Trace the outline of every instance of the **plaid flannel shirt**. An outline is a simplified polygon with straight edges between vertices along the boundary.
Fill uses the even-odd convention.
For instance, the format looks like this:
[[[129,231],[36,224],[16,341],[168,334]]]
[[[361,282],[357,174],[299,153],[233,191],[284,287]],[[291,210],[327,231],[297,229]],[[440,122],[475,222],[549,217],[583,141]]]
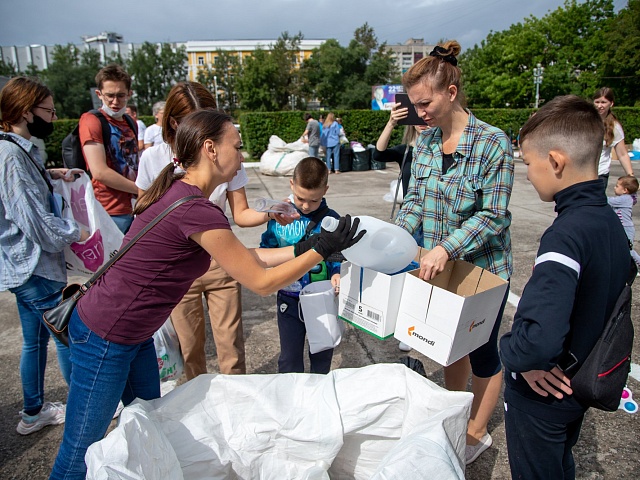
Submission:
[[[486,269],[506,279],[510,278],[513,268],[510,233],[511,214],[507,209],[513,185],[514,171],[513,153],[510,141],[504,132],[481,121],[469,112],[469,118],[453,156],[454,162],[447,172],[442,172],[442,131],[438,127],[430,129],[420,135],[414,153],[411,178],[404,201],[396,219],[396,224],[413,234],[422,223],[425,249],[429,250],[439,245],[444,248],[452,260],[461,259]]]

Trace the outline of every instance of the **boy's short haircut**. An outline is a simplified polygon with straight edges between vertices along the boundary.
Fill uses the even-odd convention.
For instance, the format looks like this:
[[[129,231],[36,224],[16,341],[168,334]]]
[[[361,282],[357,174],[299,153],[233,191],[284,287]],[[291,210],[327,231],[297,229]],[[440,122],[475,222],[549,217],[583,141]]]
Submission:
[[[312,119],[312,115],[308,113],[305,113],[303,117],[305,121],[308,121],[311,117]]]
[[[105,81],[124,82],[127,90],[131,90],[131,78],[130,76],[123,67],[117,64],[109,64],[101,69],[96,76],[95,79],[98,90],[102,90]]]
[[[576,167],[595,170],[600,157],[604,135],[604,125],[595,107],[592,103],[574,95],[567,95],[557,97],[544,105],[532,116],[527,120],[520,133],[520,140],[521,146],[526,140],[528,148],[532,148],[542,155],[547,155],[550,150],[557,149],[567,154]]]
[[[129,108],[131,112],[137,114],[138,110],[136,105],[134,104],[127,104],[127,108]]]
[[[637,178],[631,175],[625,175],[618,178],[619,183],[620,181],[621,186],[627,190],[630,195],[635,194],[638,190],[640,186]]]
[[[328,169],[325,163],[321,160],[315,157],[306,157],[299,162],[296,166],[293,173],[293,182],[300,187],[308,190],[312,190],[326,187],[328,183]]]

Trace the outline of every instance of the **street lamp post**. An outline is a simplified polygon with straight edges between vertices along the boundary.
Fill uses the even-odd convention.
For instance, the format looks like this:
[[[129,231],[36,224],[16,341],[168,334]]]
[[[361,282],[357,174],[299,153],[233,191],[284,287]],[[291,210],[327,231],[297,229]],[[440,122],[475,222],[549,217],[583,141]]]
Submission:
[[[543,68],[539,62],[533,70],[534,84],[536,88],[535,101],[535,108],[538,109],[539,105],[539,87],[542,82],[543,78],[544,66]]]
[[[217,76],[215,75],[213,76],[214,84],[214,90],[215,94],[216,108],[220,109],[219,105],[218,92],[217,80]]]

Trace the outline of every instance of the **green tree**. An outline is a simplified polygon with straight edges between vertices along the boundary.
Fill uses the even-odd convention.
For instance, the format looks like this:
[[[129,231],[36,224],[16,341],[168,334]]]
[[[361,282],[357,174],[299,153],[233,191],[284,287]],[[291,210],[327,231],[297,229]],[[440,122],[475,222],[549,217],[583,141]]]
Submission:
[[[140,48],[131,54],[126,67],[132,78],[132,88],[136,95],[138,107],[142,114],[150,114],[152,105],[157,101],[165,99],[172,86],[179,81],[185,81],[187,74],[186,59],[186,50],[184,46],[174,49],[170,44],[164,43],[159,46],[146,41]]]
[[[270,54],[265,50],[258,48],[251,57],[247,58],[243,68],[243,72],[242,76],[238,81],[238,93],[241,105],[243,109],[255,111],[278,111],[279,107],[276,101],[274,82],[277,73],[275,63],[272,62]]]
[[[288,108],[290,95],[300,96],[302,91],[301,78],[297,57],[299,52],[300,42],[303,38],[302,32],[292,36],[284,31],[269,51],[257,49],[252,56],[247,59],[242,70],[242,76],[237,81],[237,90],[240,102],[243,108],[256,111],[276,111]]]
[[[627,6],[620,11],[614,20],[609,23],[604,33],[605,46],[602,52],[601,63],[602,67],[601,86],[609,86],[614,89],[616,96],[616,103],[622,105],[633,105],[640,106],[640,0],[629,0]]]
[[[535,100],[535,86],[533,82],[533,67],[540,63],[545,69],[540,91],[541,100],[550,99],[558,95],[570,93],[585,95],[594,90],[600,81],[600,60],[604,45],[604,31],[614,17],[612,0],[588,0],[580,4],[575,0],[567,0],[564,5],[540,19],[532,16],[504,31],[491,33],[481,43],[466,51],[460,58],[465,88],[471,107],[532,107]]]
[[[4,59],[0,58],[0,75],[5,76],[11,77],[17,75],[17,71],[14,64],[10,62],[5,62]]]
[[[219,108],[229,111],[232,115],[237,106],[237,88],[238,78],[241,76],[242,70],[237,53],[220,50],[217,50],[214,56],[214,64],[213,68],[208,67],[198,70],[197,81],[205,86],[215,94],[215,88],[218,87],[218,96]]]
[[[81,114],[91,109],[93,105],[90,92],[96,88],[95,81],[95,76],[101,67],[99,51],[88,49],[81,52],[76,46],[69,44],[65,46],[56,45],[53,50],[51,65],[40,74],[47,85],[53,93],[58,118],[79,118]]]
[[[315,50],[305,65],[303,71],[305,82],[304,92],[313,94],[319,98],[323,105],[333,108],[345,108],[349,109],[368,108],[372,85],[388,83],[393,77],[397,75],[394,58],[391,51],[386,49],[386,43],[379,44],[373,28],[366,23],[354,31],[354,37],[346,48],[341,47],[336,40],[330,39],[319,48]]]

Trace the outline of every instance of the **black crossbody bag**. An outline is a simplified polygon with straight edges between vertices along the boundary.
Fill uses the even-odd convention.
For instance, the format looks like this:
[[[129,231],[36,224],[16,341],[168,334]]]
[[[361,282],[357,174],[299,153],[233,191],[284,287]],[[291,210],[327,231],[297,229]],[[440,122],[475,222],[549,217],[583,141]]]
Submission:
[[[69,345],[68,334],[68,324],[73,311],[78,301],[96,281],[144,235],[167,215],[180,205],[186,202],[198,198],[202,198],[199,196],[187,196],[176,201],[155,218],[140,231],[129,243],[122,248],[99,270],[84,284],[72,284],[63,289],[61,302],[55,307],[47,311],[43,315],[43,320],[53,335],[62,343],[67,346]]]

